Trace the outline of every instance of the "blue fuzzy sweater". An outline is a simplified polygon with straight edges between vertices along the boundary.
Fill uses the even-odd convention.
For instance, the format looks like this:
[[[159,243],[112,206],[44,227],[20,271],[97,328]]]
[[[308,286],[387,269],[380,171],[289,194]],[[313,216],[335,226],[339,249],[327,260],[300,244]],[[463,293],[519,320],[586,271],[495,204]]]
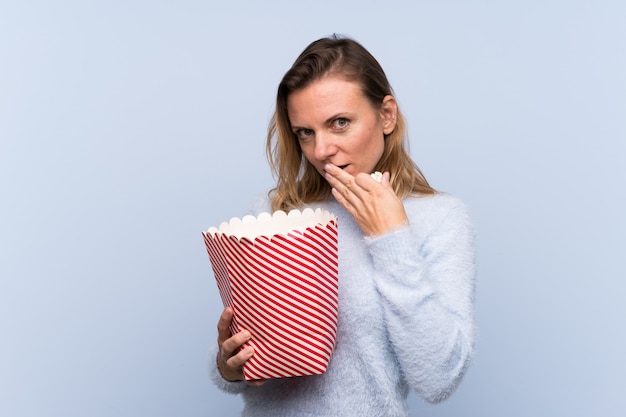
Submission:
[[[349,213],[334,200],[310,206],[324,208],[338,216],[339,232],[339,313],[336,347],[326,373],[322,375],[270,380],[260,387],[249,387],[243,382],[228,382],[222,379],[214,364],[217,346],[211,351],[212,377],[219,388],[243,396],[245,404],[242,416],[267,417],[322,416],[408,416],[406,400],[409,390],[413,389],[425,400],[431,403],[440,402],[452,394],[462,378],[472,355],[475,336],[473,309],[475,266],[473,230],[466,206],[459,200],[447,194],[440,193],[434,196],[405,199],[404,204],[411,225],[388,234],[371,238],[365,237]],[[254,214],[270,209],[266,200],[254,206]]]

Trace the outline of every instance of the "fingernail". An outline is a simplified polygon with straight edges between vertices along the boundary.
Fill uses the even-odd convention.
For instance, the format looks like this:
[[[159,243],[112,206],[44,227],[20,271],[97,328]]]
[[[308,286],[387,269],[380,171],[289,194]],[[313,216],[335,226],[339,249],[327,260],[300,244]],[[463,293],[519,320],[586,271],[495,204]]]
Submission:
[[[247,355],[252,355],[253,353],[253,348],[249,346],[245,348],[244,348],[243,352]]]
[[[245,340],[247,340],[251,338],[251,334],[247,331],[244,331],[242,335]]]

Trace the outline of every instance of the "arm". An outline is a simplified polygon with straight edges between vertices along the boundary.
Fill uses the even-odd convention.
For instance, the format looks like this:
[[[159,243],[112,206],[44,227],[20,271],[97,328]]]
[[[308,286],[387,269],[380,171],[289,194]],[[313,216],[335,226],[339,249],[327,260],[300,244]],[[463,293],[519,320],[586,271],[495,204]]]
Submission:
[[[383,305],[391,343],[407,381],[424,399],[432,403],[440,402],[449,396],[460,382],[472,355],[475,335],[473,312],[474,280],[475,275],[473,229],[465,206],[458,202],[438,217],[434,224],[415,224],[388,234],[366,239],[376,270],[376,283]]]
[[[354,177],[329,163],[325,168],[325,177],[332,187],[335,198],[353,217],[364,233],[377,274],[375,280],[382,302],[391,343],[406,380],[425,400],[434,403],[444,400],[453,392],[463,376],[473,351],[474,340],[473,301],[475,273],[473,231],[467,211],[462,203],[451,198],[425,209],[429,214],[420,218],[418,214],[408,215],[403,202],[396,196],[389,181],[389,172],[384,172],[380,185],[367,174],[361,173]]]

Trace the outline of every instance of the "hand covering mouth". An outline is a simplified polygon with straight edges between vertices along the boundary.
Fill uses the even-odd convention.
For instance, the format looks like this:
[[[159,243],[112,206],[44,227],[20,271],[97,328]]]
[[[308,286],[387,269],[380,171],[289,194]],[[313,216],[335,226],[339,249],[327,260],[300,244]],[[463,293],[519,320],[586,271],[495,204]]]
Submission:
[[[344,170],[351,164],[340,165],[336,165],[331,162],[329,164],[335,165],[336,167],[340,169]],[[323,169],[324,172],[327,172],[325,171],[327,170]]]

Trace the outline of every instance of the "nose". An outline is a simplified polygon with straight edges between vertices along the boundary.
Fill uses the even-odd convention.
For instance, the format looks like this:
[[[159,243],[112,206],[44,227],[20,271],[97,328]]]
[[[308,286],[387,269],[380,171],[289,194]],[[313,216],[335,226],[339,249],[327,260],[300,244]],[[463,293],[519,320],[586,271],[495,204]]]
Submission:
[[[332,135],[325,133],[317,133],[315,139],[314,156],[317,160],[321,161],[325,161],[332,156],[337,152],[337,148],[334,140]]]

